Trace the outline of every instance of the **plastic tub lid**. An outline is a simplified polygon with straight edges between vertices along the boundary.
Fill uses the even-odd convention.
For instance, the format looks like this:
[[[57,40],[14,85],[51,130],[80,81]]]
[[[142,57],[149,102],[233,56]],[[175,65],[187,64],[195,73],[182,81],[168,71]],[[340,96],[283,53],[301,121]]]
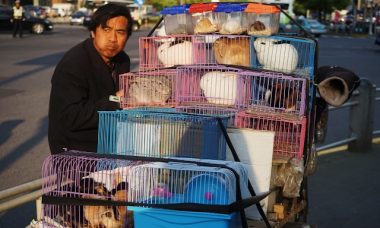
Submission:
[[[245,11],[247,13],[265,14],[270,14],[279,13],[280,11],[281,10],[277,7],[273,5],[269,5],[254,3],[249,3],[246,8]]]
[[[169,7],[164,8],[161,12],[162,15],[170,15],[183,14],[187,13],[190,6],[191,5],[187,4],[185,5],[180,5]]]
[[[205,12],[214,11],[218,4],[216,3],[194,3],[196,4],[192,4],[189,9],[189,13],[200,13]]]
[[[221,3],[220,5],[219,3],[214,12],[223,12],[227,13],[236,12],[241,12],[245,10],[247,4],[241,4],[225,3]]]

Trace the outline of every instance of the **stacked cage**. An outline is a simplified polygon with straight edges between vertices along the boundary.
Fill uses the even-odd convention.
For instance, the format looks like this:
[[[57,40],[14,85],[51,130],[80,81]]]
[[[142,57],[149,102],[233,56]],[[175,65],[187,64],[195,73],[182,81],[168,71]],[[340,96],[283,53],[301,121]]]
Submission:
[[[249,196],[247,172],[240,163],[220,161],[191,159],[164,159],[157,161],[148,158],[123,156],[115,158],[77,151],[70,151],[63,154],[49,156],[43,163],[43,205],[42,209],[43,227],[148,227],[176,227],[183,225],[198,227],[203,227],[207,224],[217,227],[237,227],[242,223],[238,214],[240,208],[228,213],[229,206],[235,202]],[[215,206],[228,212],[216,213]],[[169,213],[164,208],[168,205],[172,205]],[[181,220],[175,223],[171,222],[174,217]],[[197,212],[190,212],[192,207],[197,208]]]
[[[218,206],[228,205],[256,193],[247,190],[247,183],[256,174],[241,164],[190,159],[195,158],[225,160],[227,143],[232,150],[225,127],[274,132],[273,159],[303,158],[308,122],[312,114],[309,109],[313,88],[309,80],[313,78],[315,43],[310,40],[284,36],[256,36],[242,35],[244,30],[265,31],[260,23],[256,23],[260,19],[264,26],[270,27],[270,35],[276,30],[277,13],[264,20],[267,15],[252,18],[252,29],[248,25],[239,32],[227,32],[227,22],[246,22],[239,7],[232,12],[227,5],[216,17],[211,13],[215,6],[199,6],[192,15],[192,31],[187,24],[184,34],[176,34],[173,29],[168,36],[143,37],[139,39],[140,60],[140,71],[120,75],[120,88],[124,93],[121,104],[122,111],[99,111],[98,155],[75,153],[51,156],[44,162],[44,191],[45,201],[43,213],[46,226],[81,227],[177,227],[181,225],[221,227],[239,227],[238,213],[208,213]],[[189,16],[182,9],[174,15],[181,17]],[[211,22],[207,31],[199,22]],[[205,212],[188,205],[195,205],[201,208],[206,205]],[[166,207],[172,205],[184,204],[184,208]],[[213,32],[224,29],[217,34]],[[270,176],[271,166],[267,172]],[[187,17],[185,24],[190,22]]]
[[[125,95],[120,104],[122,109],[128,109],[136,107],[146,106],[169,107],[173,107],[175,103],[175,78],[176,74],[175,70],[166,69],[162,70],[140,71],[137,72],[126,73],[119,76],[120,85]]]
[[[228,118],[219,119],[209,116],[196,115],[176,113],[163,110],[159,111],[154,109],[136,110],[108,111],[99,112],[98,153],[107,154],[113,154],[154,157],[186,157],[216,159],[225,159],[226,147],[225,139],[222,134],[221,125],[226,126]]]

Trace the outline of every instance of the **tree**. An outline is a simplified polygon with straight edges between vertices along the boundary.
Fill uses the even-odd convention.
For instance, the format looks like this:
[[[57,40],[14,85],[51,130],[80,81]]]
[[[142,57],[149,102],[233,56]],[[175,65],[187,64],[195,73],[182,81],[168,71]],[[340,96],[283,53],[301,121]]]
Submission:
[[[310,10],[314,12],[318,13],[318,19],[321,20],[325,19],[325,15],[330,13],[335,9],[343,9],[347,7],[352,1],[353,0],[295,0],[295,12],[301,14],[306,14],[306,10]]]

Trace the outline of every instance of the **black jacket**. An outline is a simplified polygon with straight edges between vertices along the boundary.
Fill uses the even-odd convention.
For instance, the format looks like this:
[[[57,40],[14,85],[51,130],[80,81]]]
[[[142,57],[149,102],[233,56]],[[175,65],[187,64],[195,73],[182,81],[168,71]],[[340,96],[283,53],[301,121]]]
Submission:
[[[50,96],[48,137],[50,149],[52,154],[64,152],[63,148],[95,152],[97,147],[98,121],[98,111],[107,110],[115,110],[119,108],[119,104],[114,102],[109,101],[109,96],[114,95],[119,88],[118,82],[115,84],[112,78],[111,70],[104,62],[94,46],[91,37],[71,49],[67,52],[57,66],[51,80],[52,87]],[[128,56],[125,52],[120,52],[113,60],[117,75],[130,71],[130,60]]]

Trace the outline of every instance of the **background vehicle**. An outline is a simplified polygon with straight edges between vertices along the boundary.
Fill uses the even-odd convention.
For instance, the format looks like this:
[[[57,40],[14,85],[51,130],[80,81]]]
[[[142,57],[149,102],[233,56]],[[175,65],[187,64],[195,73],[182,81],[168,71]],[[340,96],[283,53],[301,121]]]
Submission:
[[[49,20],[36,17],[31,14],[27,11],[25,11],[25,20],[22,25],[24,30],[28,30],[33,33],[37,34],[41,34],[45,32],[45,31],[49,31],[53,30],[54,26],[53,25]],[[9,31],[13,29],[13,25],[11,21],[12,15],[12,9],[8,7],[0,7],[0,29],[3,30],[9,30]]]
[[[321,23],[315,19],[308,19],[301,17],[296,20],[305,30],[314,35],[317,37],[319,37],[327,32],[326,26]],[[299,27],[295,24],[291,22],[287,23],[289,24],[280,24],[279,32],[284,33],[289,33],[302,34],[302,32]]]
[[[73,13],[70,17],[70,25],[74,25],[75,24],[79,25],[83,25],[84,21],[84,18],[89,14],[83,11],[77,11]]]

